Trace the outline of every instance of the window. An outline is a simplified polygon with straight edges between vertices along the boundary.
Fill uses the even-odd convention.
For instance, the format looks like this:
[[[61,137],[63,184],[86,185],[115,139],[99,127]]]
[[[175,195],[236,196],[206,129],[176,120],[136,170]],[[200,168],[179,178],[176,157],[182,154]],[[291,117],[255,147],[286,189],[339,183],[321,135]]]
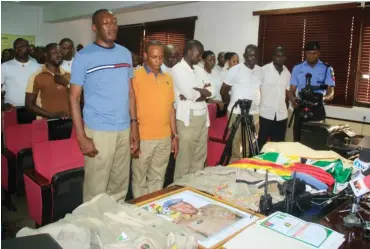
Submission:
[[[360,105],[370,105],[370,12],[369,8],[364,10],[363,17],[360,52],[361,56],[359,61],[357,81],[356,99],[356,103]]]
[[[116,42],[128,48],[132,52],[138,53],[142,57],[144,50],[145,43],[151,40],[157,40],[164,44],[174,44],[179,50],[181,58],[182,57],[185,46],[188,41],[193,39],[194,35],[196,17],[190,17],[186,18],[175,19],[153,22],[139,24],[129,25],[120,26],[118,31],[117,38]]]
[[[366,25],[361,25],[365,17],[369,19],[369,15],[363,15],[364,9],[358,8],[356,3],[316,7],[312,8],[291,9],[291,13],[287,10],[259,12],[260,17],[259,43],[261,50],[261,60],[262,64],[270,62],[272,54],[272,49],[278,45],[284,45],[288,59],[287,66],[291,71],[294,65],[304,61],[304,53],[303,48],[308,41],[319,41],[321,46],[321,55],[320,59],[334,68],[336,81],[335,96],[332,104],[352,106],[355,102],[364,103],[370,103],[370,88],[369,79],[365,79],[369,73],[370,41],[370,34],[366,35]],[[366,77],[358,81],[356,92],[357,65],[360,57],[362,73]],[[361,49],[359,49],[361,29],[362,26],[363,40]],[[367,34],[370,30],[369,23],[368,25]],[[363,51],[367,51],[368,55]]]
[[[182,57],[186,43],[194,38],[194,34],[196,17],[188,17],[190,18],[185,18],[162,21],[150,23],[145,23],[145,42],[152,40],[157,40],[164,44],[172,44],[177,47],[179,51],[179,55],[182,59]]]
[[[143,32],[144,32],[143,24],[136,24],[134,25],[130,25],[120,26],[118,32],[116,42],[117,43],[123,46],[124,46],[132,52],[139,54],[140,54],[142,43]]]

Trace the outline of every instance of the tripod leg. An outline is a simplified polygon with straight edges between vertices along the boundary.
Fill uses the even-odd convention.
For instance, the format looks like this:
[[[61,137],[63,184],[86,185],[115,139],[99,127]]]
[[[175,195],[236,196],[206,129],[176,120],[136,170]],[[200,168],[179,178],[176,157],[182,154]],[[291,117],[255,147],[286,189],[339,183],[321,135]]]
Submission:
[[[255,156],[259,154],[260,152],[258,142],[258,138],[255,125],[253,116],[250,116],[250,130],[252,139],[253,147],[253,154],[251,155]]]
[[[248,157],[247,154],[247,146],[246,141],[247,137],[246,126],[246,121],[244,117],[242,117],[241,120],[241,131],[242,147],[242,156],[243,158],[247,158]]]
[[[230,130],[230,134],[229,137],[226,142],[225,148],[222,154],[220,159],[219,164],[225,166],[229,164],[232,154],[232,150],[233,142],[234,138],[240,124],[241,120],[241,116],[239,115],[238,115]]]

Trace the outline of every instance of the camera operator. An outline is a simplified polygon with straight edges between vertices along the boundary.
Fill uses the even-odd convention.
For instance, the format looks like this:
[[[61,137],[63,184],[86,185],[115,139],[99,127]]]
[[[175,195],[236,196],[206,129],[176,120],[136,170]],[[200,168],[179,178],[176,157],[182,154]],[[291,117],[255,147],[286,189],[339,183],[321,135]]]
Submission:
[[[333,68],[319,60],[320,54],[320,46],[319,42],[308,42],[305,47],[306,60],[293,68],[290,84],[290,90],[288,93],[289,98],[294,108],[294,119],[293,134],[295,142],[300,141],[300,135],[302,122],[307,121],[324,121],[326,116],[324,105],[324,103],[332,100],[334,96],[335,77]],[[309,112],[313,112],[306,120],[301,115],[303,111],[308,111],[307,107],[298,104],[299,100],[295,95],[297,88],[299,97],[302,90],[307,90],[306,84],[309,80],[311,84],[310,90],[311,90],[321,99],[315,105],[309,107]]]

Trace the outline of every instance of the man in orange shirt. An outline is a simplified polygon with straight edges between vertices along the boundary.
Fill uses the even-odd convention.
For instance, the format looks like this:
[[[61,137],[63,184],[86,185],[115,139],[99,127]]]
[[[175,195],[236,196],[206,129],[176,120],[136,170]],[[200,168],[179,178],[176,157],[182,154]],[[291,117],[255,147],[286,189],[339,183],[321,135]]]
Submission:
[[[171,76],[160,69],[163,62],[164,49],[161,43],[157,41],[150,41],[147,45],[144,55],[146,62],[143,66],[135,71],[133,81],[133,87],[135,92],[140,139],[140,151],[134,155],[132,171],[132,182],[133,194],[135,198],[162,189],[166,171],[171,151],[176,158],[178,150],[178,136],[176,128],[176,118],[174,106],[174,95],[173,82]]]

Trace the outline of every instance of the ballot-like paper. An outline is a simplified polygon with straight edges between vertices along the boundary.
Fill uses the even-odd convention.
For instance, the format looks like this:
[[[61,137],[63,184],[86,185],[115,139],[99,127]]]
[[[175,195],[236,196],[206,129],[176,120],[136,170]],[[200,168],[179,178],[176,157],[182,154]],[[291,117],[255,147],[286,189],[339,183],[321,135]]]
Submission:
[[[340,245],[344,240],[344,236],[338,233],[333,230],[321,225],[313,223],[309,223],[288,214],[280,212],[277,212],[258,222],[259,226],[272,230],[284,236],[297,240],[314,248],[328,248],[328,245],[334,249],[334,243],[341,241]]]

